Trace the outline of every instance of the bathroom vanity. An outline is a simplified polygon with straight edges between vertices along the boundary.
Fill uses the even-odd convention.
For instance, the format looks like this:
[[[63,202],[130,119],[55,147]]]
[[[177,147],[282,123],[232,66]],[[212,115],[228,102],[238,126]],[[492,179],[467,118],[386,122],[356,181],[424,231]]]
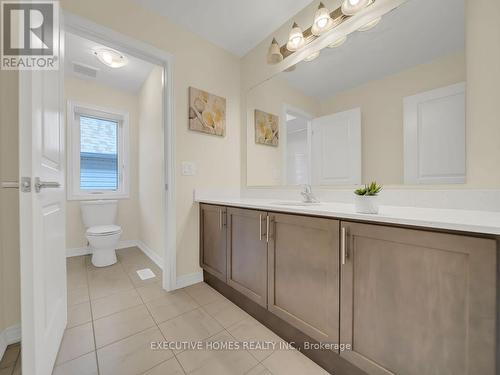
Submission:
[[[495,374],[497,294],[497,239],[500,234],[500,226],[485,227],[486,219],[459,216],[474,213],[469,211],[402,208],[399,218],[388,208],[379,215],[355,215],[350,205],[334,204],[307,205],[301,206],[263,200],[227,199],[200,199],[200,262],[207,282],[285,339],[300,345],[306,341],[321,343],[348,345],[346,350],[304,350],[305,354],[329,371],[338,374]],[[485,213],[495,219],[500,223],[497,213]],[[445,216],[452,217],[448,211],[455,211],[455,216],[447,222]],[[404,213],[413,224],[403,220]]]

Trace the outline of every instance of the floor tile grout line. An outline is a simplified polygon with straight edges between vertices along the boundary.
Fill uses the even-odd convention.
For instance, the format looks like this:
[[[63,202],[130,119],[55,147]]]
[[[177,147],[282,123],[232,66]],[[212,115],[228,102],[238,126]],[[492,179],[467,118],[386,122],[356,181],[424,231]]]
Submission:
[[[92,302],[90,298],[90,288],[89,275],[89,271],[87,267],[86,268],[87,284],[89,299],[91,318],[92,330],[93,334],[94,344],[94,353],[96,364],[98,375],[100,375],[100,370],[98,356],[97,351],[97,347],[95,331],[94,321],[92,305]],[[84,260],[86,260],[85,257]]]

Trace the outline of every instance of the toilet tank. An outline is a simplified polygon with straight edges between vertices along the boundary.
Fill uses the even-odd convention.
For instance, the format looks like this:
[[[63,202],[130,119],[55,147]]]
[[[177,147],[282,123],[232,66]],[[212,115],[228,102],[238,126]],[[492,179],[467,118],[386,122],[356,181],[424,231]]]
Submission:
[[[94,226],[105,225],[109,225],[116,224],[117,211],[118,205],[118,200],[95,200],[93,201],[81,201],[80,204],[83,222],[86,228]]]

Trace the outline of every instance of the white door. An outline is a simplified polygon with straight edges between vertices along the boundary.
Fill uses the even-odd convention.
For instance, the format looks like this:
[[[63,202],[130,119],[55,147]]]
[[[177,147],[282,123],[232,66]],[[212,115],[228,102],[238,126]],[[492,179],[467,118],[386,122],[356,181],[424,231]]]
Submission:
[[[21,271],[22,349],[22,373],[33,375],[50,375],[52,371],[67,321],[66,272],[65,253],[65,141],[62,111],[62,88],[63,76],[61,71],[20,71],[20,176],[31,178],[31,192],[20,192]],[[37,189],[34,184],[38,180],[49,183],[48,186]],[[60,70],[64,66],[61,55]]]
[[[346,185],[361,184],[361,112],[360,108],[354,109],[325,116],[316,118],[312,122],[312,140],[311,144],[312,162],[312,181],[313,185]]]

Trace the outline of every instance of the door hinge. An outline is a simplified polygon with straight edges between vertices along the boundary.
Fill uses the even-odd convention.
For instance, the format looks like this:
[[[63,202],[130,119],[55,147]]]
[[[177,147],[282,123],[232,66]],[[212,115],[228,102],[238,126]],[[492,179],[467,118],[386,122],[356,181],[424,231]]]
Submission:
[[[21,177],[21,191],[24,192],[31,192],[31,177]]]

